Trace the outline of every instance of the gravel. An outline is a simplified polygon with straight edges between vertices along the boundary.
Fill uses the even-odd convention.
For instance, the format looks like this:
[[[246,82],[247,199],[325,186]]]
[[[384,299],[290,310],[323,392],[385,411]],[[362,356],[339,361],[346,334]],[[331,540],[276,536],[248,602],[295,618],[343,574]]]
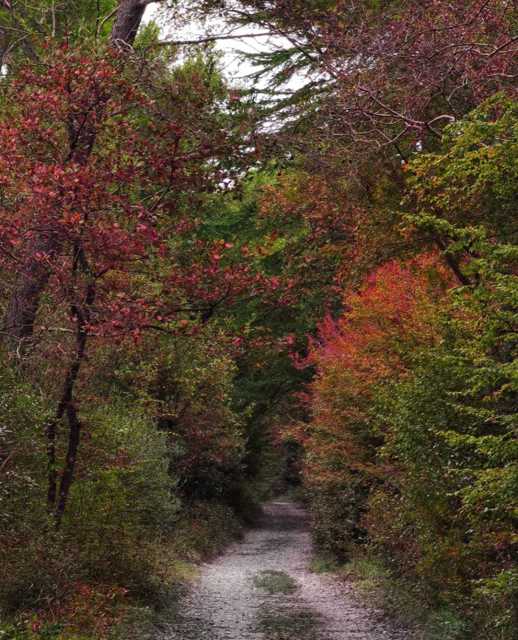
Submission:
[[[337,580],[333,576],[312,573],[309,567],[312,555],[308,516],[304,509],[292,502],[280,500],[265,505],[261,526],[249,532],[241,542],[235,544],[223,555],[213,562],[203,565],[198,579],[191,590],[180,602],[174,622],[166,627],[160,640],[410,640],[410,636],[404,631],[396,629],[383,620],[379,612],[362,603],[350,585]]]

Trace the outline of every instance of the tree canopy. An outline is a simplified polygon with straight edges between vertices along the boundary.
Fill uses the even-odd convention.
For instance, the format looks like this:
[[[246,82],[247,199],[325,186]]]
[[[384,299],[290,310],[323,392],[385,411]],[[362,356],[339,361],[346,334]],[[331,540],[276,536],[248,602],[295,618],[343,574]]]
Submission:
[[[516,564],[517,250],[518,140],[516,3],[508,0],[353,2],[349,0],[222,0],[151,2],[145,0],[1,1],[0,6],[0,279],[2,326],[0,337],[0,566],[0,637],[16,640],[123,637],[136,610],[175,594],[190,564],[215,553],[253,519],[265,498],[296,487],[310,506],[316,552],[335,562],[381,561],[392,582],[407,589],[420,638],[454,640],[516,637]],[[252,60],[256,72],[246,84],[229,81],[213,42],[243,36],[272,34]],[[195,19],[208,27],[199,41],[174,36]],[[147,7],[160,6],[160,22],[145,21]],[[162,37],[161,19],[172,35]]]

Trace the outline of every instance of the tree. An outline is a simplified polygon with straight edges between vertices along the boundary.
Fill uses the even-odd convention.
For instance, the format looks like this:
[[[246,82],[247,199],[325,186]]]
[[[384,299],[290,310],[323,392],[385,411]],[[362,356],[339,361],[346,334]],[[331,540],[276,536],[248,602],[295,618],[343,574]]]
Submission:
[[[143,17],[146,7],[158,1],[159,0],[121,0],[117,9],[116,17],[113,26],[111,36],[112,42],[116,44],[131,45],[134,41]]]
[[[417,155],[407,168],[407,196],[402,217],[409,243],[404,252],[415,257],[389,261],[372,271],[357,292],[349,284],[344,295],[345,313],[336,320],[329,317],[323,322],[304,365],[315,366],[316,374],[304,398],[312,417],[294,428],[305,448],[305,473],[312,492],[317,541],[328,550],[347,556],[355,544],[368,542],[396,574],[419,585],[425,599],[459,610],[466,632],[488,634],[496,624],[502,637],[512,637],[516,629],[516,573],[514,569],[513,506],[516,498],[516,257],[513,211],[516,185],[514,168],[516,115],[515,102],[500,94],[483,103],[463,120],[448,127],[437,151]]]
[[[257,25],[281,37],[281,47],[255,57],[261,74],[273,73],[272,88],[277,87],[298,72],[305,72],[309,78],[308,84],[280,103],[289,111],[298,100],[303,109],[309,106],[312,125],[361,146],[407,146],[439,137],[443,126],[461,117],[496,90],[507,88],[512,94],[516,70],[515,4],[506,0],[468,0],[454,3],[438,0],[426,6],[417,1],[352,3],[348,0],[296,2],[286,0],[250,1],[215,4],[232,23]],[[312,92],[316,100],[307,99]]]
[[[207,321],[217,305],[268,286],[268,279],[257,274],[238,257],[224,260],[231,248],[194,238],[197,223],[191,200],[197,189],[217,189],[222,174],[213,167],[218,155],[227,153],[234,139],[229,118],[218,102],[225,99],[224,87],[207,73],[201,61],[178,70],[151,69],[138,88],[122,54],[118,53],[91,58],[64,48],[55,53],[53,63],[42,76],[29,67],[12,86],[11,110],[0,127],[0,136],[5,153],[2,159],[1,239],[4,274],[14,270],[11,284],[17,296],[20,278],[26,278],[28,262],[46,279],[45,315],[38,327],[43,349],[58,355],[64,375],[54,418],[47,425],[49,468],[49,508],[59,521],[65,508],[75,467],[81,427],[74,394],[86,353],[87,344],[91,337],[117,339],[132,336],[136,341],[144,331],[182,332],[185,324]],[[68,451],[59,489],[57,485],[56,432],[64,418],[69,426]],[[34,254],[35,242],[53,242],[53,254],[41,250]],[[89,130],[97,145],[84,149],[83,129]],[[179,106],[179,90],[188,108]],[[157,70],[161,73],[158,85],[153,84]],[[82,153],[87,153],[87,162],[81,162]],[[69,361],[63,366],[62,353]]]
[[[388,381],[404,378],[412,364],[413,353],[418,349],[433,345],[439,338],[434,319],[439,304],[452,280],[437,254],[424,254],[404,262],[395,259],[379,267],[366,277],[358,292],[347,291],[345,298],[346,312],[335,322],[329,315],[320,325],[317,338],[312,341],[308,358],[301,362],[301,366],[314,366],[317,374],[308,389],[310,420],[307,426],[301,425],[300,432],[305,451],[304,471],[307,485],[313,493],[317,519],[316,530],[320,540],[330,550],[343,554],[351,544],[351,540],[362,536],[360,521],[370,489],[391,473],[390,464],[386,466],[378,457],[385,435],[373,419],[373,406],[377,393]],[[339,524],[331,525],[335,515]],[[345,524],[339,519],[344,516]]]
[[[32,336],[35,319],[39,308],[41,296],[48,284],[51,273],[50,265],[61,254],[62,244],[59,232],[48,220],[46,226],[40,229],[40,233],[29,239],[30,245],[26,253],[26,261],[18,271],[18,280],[13,290],[4,320],[4,333],[7,337],[9,348],[14,351],[25,349]],[[96,125],[103,117],[107,102],[110,98],[110,87],[104,84],[102,92],[95,91],[89,104],[70,104],[70,111],[67,138],[59,141],[62,146],[63,155],[71,166],[86,166],[96,142]],[[132,45],[145,8],[148,3],[141,0],[122,0],[118,5],[116,18],[111,35],[112,43]]]

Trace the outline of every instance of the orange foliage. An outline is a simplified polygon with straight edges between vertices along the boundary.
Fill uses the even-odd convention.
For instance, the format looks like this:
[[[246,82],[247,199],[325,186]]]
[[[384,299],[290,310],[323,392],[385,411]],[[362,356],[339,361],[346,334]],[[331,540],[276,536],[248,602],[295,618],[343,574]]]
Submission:
[[[361,470],[376,476],[383,475],[392,471],[379,466],[375,458],[375,452],[384,434],[374,432],[368,422],[374,386],[405,375],[412,356],[420,347],[433,344],[439,337],[436,327],[438,303],[452,283],[451,277],[435,253],[428,253],[404,262],[394,260],[383,265],[367,277],[359,290],[346,295],[346,312],[336,322],[328,315],[320,325],[317,339],[312,341],[309,356],[304,364],[316,366],[317,375],[310,388],[309,396],[313,418],[303,437],[306,453],[305,473],[310,484],[342,483],[345,474]]]

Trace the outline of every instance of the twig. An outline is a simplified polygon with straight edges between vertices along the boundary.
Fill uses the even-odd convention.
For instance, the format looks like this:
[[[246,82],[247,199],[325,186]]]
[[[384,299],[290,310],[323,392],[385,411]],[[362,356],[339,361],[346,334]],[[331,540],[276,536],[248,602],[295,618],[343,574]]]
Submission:
[[[188,40],[180,40],[160,41],[156,43],[156,46],[179,46],[196,45],[208,43],[223,40],[241,39],[248,38],[265,37],[275,35],[270,32],[261,32],[259,33],[248,33],[239,35],[229,34],[224,34]]]

